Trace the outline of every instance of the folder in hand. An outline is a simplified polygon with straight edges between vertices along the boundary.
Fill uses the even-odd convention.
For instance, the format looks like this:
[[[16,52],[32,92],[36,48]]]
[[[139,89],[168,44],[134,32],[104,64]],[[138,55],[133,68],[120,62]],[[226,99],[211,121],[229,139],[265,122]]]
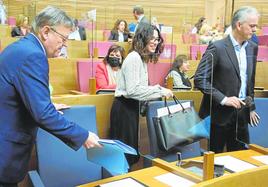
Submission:
[[[130,154],[137,155],[137,153],[135,149],[129,146],[118,140],[99,139],[99,143],[103,145],[103,147],[101,148],[96,148],[98,147],[87,149],[87,159],[92,162],[102,166],[103,167],[107,170],[113,175],[123,174],[128,172],[129,166],[127,161],[125,157],[125,153]]]

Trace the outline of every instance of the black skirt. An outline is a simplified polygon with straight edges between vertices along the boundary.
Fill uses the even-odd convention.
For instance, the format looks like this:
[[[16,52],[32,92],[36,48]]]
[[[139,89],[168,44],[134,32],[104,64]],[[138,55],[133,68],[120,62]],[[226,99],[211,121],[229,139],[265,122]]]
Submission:
[[[119,140],[136,149],[137,153],[139,153],[138,150],[139,125],[139,102],[138,100],[130,99],[122,97],[115,97],[112,107],[110,115],[110,133],[111,139],[115,139]],[[126,154],[126,158],[129,164],[129,165],[133,165],[134,163],[138,162],[139,158],[139,154],[137,155],[130,155]]]

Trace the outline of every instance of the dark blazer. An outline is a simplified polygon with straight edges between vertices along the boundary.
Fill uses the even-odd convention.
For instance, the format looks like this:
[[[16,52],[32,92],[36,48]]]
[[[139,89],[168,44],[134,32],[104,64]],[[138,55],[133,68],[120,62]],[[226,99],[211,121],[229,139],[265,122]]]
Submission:
[[[0,181],[8,183],[17,183],[23,179],[27,172],[31,152],[36,136],[38,126],[56,136],[73,149],[75,150],[79,149],[88,137],[88,131],[71,122],[67,121],[62,115],[57,112],[50,99],[49,86],[49,79],[48,75],[49,71],[48,61],[40,43],[33,34],[28,34],[27,36],[8,46],[0,55]]]
[[[229,36],[224,39],[210,43],[205,53],[202,58],[195,74],[195,80],[194,78],[195,87],[199,89],[204,93],[203,97],[200,110],[200,116],[203,118],[210,114],[210,94],[212,90],[212,113],[211,118],[213,124],[222,125],[229,120],[234,113],[235,109],[233,107],[223,106],[220,103],[224,97],[237,96],[238,98],[241,84],[240,72],[238,62],[233,45]],[[257,57],[258,48],[256,44],[249,40],[246,48],[247,60],[247,96],[254,98],[254,92],[255,76]],[[212,58],[214,62],[213,67],[213,83],[211,86],[212,66]],[[247,120],[249,120],[249,111],[255,109],[254,103],[248,111]]]
[[[119,40],[119,36],[118,31],[116,31],[112,30],[110,35],[108,39],[109,40],[114,40],[118,41]],[[128,40],[128,38],[132,38],[131,37],[129,33],[123,33],[124,41],[125,42],[129,41]]]
[[[11,36],[14,37],[20,36],[24,36],[22,32],[20,27],[13,27],[11,32]]]
[[[80,36],[81,40],[86,40],[86,31],[84,27],[78,26],[79,31],[78,29]]]

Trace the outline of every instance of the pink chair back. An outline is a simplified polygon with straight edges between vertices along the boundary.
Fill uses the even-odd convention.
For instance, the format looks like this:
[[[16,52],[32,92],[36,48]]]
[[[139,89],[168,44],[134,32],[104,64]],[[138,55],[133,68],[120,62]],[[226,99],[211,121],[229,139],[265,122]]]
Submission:
[[[198,38],[197,34],[185,33],[186,34],[182,34],[182,40],[184,44],[198,44]]]
[[[257,60],[260,61],[268,62],[268,46],[259,46]]]
[[[79,20],[78,22],[78,26],[84,27],[85,29],[90,30],[95,30],[96,26],[96,24],[94,21],[93,23],[85,20]]]
[[[262,34],[264,35],[268,35],[268,26],[263,26],[262,29]]]
[[[259,45],[264,45],[268,46],[268,35],[260,35],[262,36],[258,36],[259,41]]]
[[[200,49],[201,55],[201,56],[203,55],[207,48],[207,45],[202,45],[194,44],[190,46],[190,52],[191,60],[196,60],[197,58],[197,53]]]
[[[12,26],[16,26],[16,18],[11,16],[9,16],[7,20],[8,25]]]
[[[148,64],[148,69],[149,81],[150,85],[154,85],[158,84],[162,86],[164,86],[165,78],[166,77],[168,72],[172,65],[169,63],[163,62],[159,62],[155,64],[151,63]]]
[[[163,59],[174,59],[176,56],[176,45],[174,44],[165,44],[165,45],[164,49],[159,58],[160,60]]]
[[[78,86],[79,91],[86,93],[90,92],[89,91],[89,78],[91,77],[95,77],[96,68],[97,64],[101,62],[103,60],[94,59],[92,65],[92,59],[87,59],[85,60],[81,60],[77,61],[77,76]]]
[[[107,41],[110,35],[111,31],[109,30],[103,30],[103,41]]]
[[[114,45],[114,42],[104,41],[99,41],[95,42],[89,42],[89,54],[92,56],[94,48],[98,48],[98,57],[105,57],[108,51],[108,50],[113,43]]]

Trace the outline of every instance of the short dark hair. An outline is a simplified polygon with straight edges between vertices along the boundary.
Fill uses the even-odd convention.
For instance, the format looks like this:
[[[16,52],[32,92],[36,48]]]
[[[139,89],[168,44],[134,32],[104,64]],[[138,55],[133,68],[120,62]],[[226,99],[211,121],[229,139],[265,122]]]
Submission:
[[[121,61],[122,63],[125,57],[125,52],[124,48],[118,45],[112,45],[109,49],[103,61],[105,62],[103,63],[107,63],[107,61],[111,52],[115,51],[115,52],[119,51],[121,55],[122,59],[122,61]]]
[[[137,5],[133,7],[133,13],[135,13],[139,15],[144,14],[144,11],[142,7],[138,5]]]
[[[177,70],[178,72],[178,69],[182,66],[183,62],[187,61],[188,59],[187,55],[178,55],[174,60],[172,66],[172,70]]]
[[[135,33],[132,43],[132,47],[131,51],[135,51],[138,52],[144,62],[148,62],[151,61],[155,63],[157,62],[159,57],[162,52],[164,47],[163,40],[163,39],[160,32],[157,28],[156,26],[148,24],[149,23],[140,23],[136,32]],[[147,44],[153,39],[154,31],[155,30],[156,30],[158,34],[159,38],[159,42],[156,48],[155,53],[152,53],[147,50]]]

